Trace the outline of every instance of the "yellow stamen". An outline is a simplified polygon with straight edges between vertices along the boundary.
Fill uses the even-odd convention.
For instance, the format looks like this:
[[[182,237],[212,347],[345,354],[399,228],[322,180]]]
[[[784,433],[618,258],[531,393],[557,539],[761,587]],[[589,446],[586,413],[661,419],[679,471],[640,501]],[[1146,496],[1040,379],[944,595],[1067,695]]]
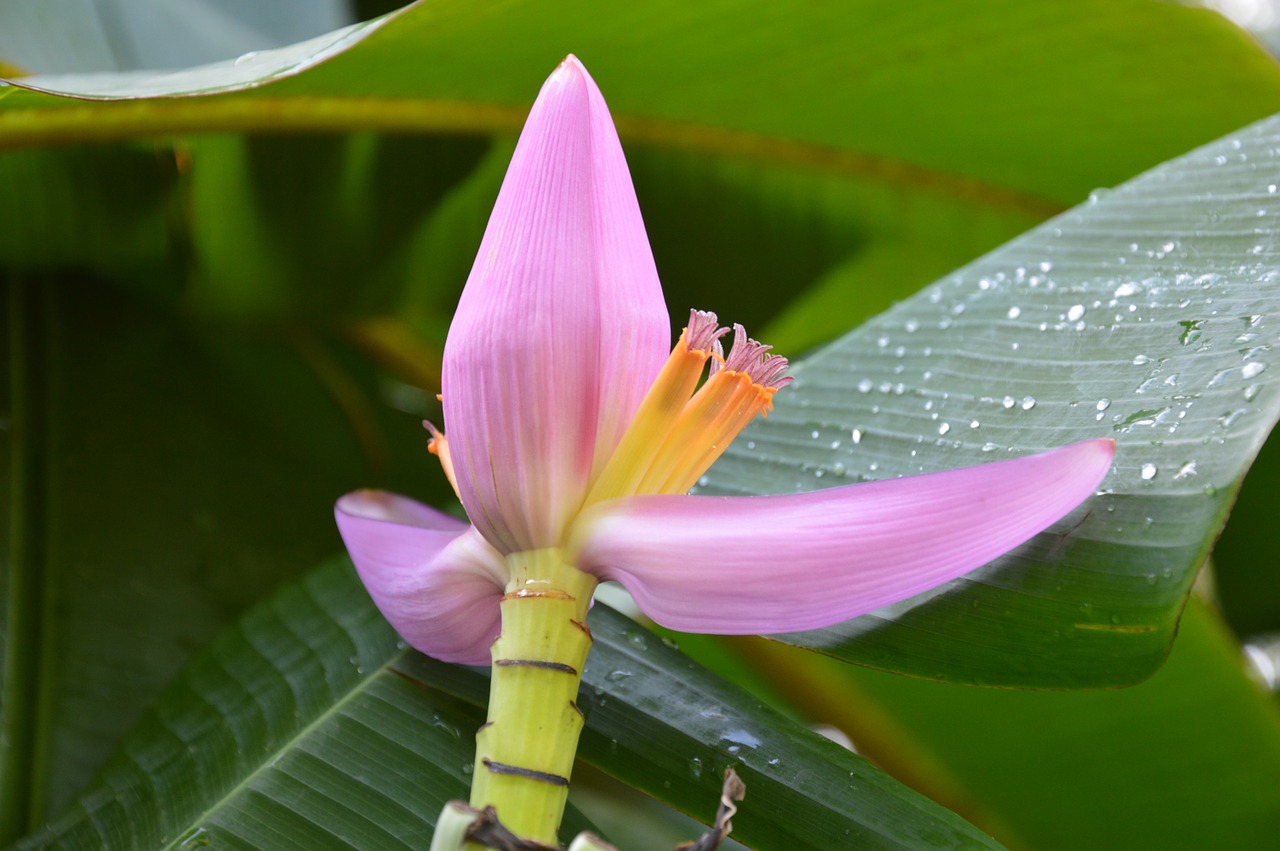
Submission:
[[[685,407],[658,453],[658,459],[638,486],[637,493],[683,493],[688,491],[720,456],[732,441],[756,416],[769,408],[775,389],[759,386],[745,373],[729,370],[721,370],[711,377]]]
[[[601,501],[635,494],[684,493],[692,487],[758,413],[768,415],[774,393],[790,379],[784,377],[785,359],[767,355],[768,348],[746,337],[740,326],[736,326],[734,350],[726,361],[717,340],[727,331],[716,327],[714,314],[694,312],[684,332],[584,503],[584,507]],[[712,362],[711,374],[701,388],[694,392],[708,360]]]
[[[645,475],[698,384],[707,361],[716,355],[712,352],[687,346],[687,328],[680,338],[604,469],[587,496],[584,506],[605,500],[636,493],[638,484]]]

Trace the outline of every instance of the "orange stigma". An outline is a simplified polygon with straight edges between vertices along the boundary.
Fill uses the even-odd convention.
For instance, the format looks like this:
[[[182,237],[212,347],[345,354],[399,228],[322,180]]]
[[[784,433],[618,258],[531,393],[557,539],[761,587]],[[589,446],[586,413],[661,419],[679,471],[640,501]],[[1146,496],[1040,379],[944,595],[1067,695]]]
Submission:
[[[444,472],[456,495],[461,499],[445,434],[437,429],[431,422],[424,420],[422,425],[431,435],[427,448],[430,453],[438,457]]]

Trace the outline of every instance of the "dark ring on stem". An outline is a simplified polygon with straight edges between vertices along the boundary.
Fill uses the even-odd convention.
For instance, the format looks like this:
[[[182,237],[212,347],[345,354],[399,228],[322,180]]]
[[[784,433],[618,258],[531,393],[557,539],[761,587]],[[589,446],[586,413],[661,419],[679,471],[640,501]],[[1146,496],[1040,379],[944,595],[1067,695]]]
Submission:
[[[578,672],[575,668],[566,664],[548,661],[515,659],[499,659],[494,662],[494,666],[521,666],[538,668],[552,670],[577,676]]]
[[[482,764],[493,773],[511,776],[515,776],[565,787],[570,786],[567,778],[548,772],[543,772],[493,761],[486,757],[482,759]]]

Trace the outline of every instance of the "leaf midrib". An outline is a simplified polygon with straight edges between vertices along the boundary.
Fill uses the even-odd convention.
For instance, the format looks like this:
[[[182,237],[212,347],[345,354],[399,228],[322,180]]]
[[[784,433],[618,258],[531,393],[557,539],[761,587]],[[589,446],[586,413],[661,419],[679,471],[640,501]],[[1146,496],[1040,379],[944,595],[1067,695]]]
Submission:
[[[296,745],[325,724],[356,698],[361,697],[378,678],[389,673],[388,669],[410,651],[398,650],[373,672],[356,682],[350,690],[327,708],[263,758],[255,769],[247,774],[236,784],[221,795],[186,826],[177,832],[173,839],[161,847],[163,851],[169,851],[180,848],[182,842],[231,800],[251,786],[254,781],[292,751]],[[274,665],[274,669],[283,677],[286,673]]]
[[[359,131],[516,136],[527,114],[527,107],[488,102],[406,98],[274,97],[232,95],[217,97],[190,97],[103,101],[64,99],[76,105],[0,110],[0,151],[46,146],[210,132],[285,132],[294,133]],[[619,115],[614,117],[620,136],[628,143],[768,162],[780,166],[802,167],[972,201],[982,206],[1046,218],[1065,210],[1063,203],[1045,196],[904,160],[848,148],[697,123]]]

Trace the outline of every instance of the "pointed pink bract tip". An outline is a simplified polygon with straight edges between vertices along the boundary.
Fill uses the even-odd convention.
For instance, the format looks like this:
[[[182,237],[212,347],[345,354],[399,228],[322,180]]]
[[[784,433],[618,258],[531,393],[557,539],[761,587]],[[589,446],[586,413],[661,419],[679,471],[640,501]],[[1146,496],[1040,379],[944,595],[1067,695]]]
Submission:
[[[591,113],[593,100],[602,97],[586,68],[570,53],[545,80],[536,99],[521,135],[522,140],[528,135],[550,138],[568,138],[578,131],[568,126]]]
[[[1096,449],[1100,453],[1105,455],[1108,460],[1113,459],[1116,448],[1116,442],[1114,438],[1106,437],[1108,438],[1098,438],[1083,442],[1083,446],[1090,446]]]
[[[569,53],[556,67],[552,74],[548,78],[547,82],[558,81],[568,82],[569,79],[591,81],[591,78],[585,67],[575,55]]]

